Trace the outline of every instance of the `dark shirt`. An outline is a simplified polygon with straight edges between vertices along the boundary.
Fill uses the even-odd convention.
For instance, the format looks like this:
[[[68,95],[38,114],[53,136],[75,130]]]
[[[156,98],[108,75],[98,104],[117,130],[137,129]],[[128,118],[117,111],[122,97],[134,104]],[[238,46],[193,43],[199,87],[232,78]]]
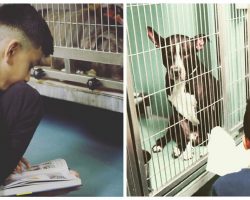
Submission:
[[[250,168],[245,168],[241,170],[241,171],[229,174],[228,174],[217,179],[215,183],[213,184],[212,189],[212,195],[215,196],[250,196]]]
[[[41,98],[38,92],[34,90],[31,86],[23,82],[20,82],[13,85],[4,92],[0,91],[0,160],[0,185],[4,182],[5,178],[9,176],[13,171],[17,165],[27,148],[42,116],[43,111],[42,105]]]

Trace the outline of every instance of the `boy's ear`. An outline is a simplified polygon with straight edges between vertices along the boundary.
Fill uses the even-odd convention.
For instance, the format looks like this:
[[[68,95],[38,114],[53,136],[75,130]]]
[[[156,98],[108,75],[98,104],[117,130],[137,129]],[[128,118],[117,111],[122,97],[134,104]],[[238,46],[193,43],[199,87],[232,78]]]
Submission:
[[[19,42],[16,40],[11,40],[6,47],[4,57],[5,55],[6,62],[11,65],[13,62],[13,57],[19,50],[21,46],[20,42]]]
[[[248,149],[250,149],[250,141],[247,137],[246,138],[244,134],[242,138],[244,148],[247,150]]]

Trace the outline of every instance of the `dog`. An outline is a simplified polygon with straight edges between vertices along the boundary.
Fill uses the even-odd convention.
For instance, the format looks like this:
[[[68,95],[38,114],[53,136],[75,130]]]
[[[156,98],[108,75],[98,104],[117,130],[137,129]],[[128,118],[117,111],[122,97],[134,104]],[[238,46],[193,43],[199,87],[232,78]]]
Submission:
[[[178,34],[165,38],[161,37],[152,27],[147,27],[147,34],[149,38],[157,48],[161,50],[162,60],[163,64],[166,68],[165,82],[166,90],[166,95],[173,110],[169,120],[169,127],[165,136],[157,139],[156,143],[152,148],[152,152],[160,152],[163,148],[170,140],[174,140],[178,146],[174,148],[172,156],[175,158],[179,157],[183,153],[183,159],[188,159],[192,158],[192,147],[201,144],[206,145],[208,141],[208,135],[213,127],[221,125],[220,117],[218,115],[221,111],[220,99],[221,97],[220,83],[204,65],[199,59],[196,53],[204,48],[204,47],[209,40],[205,35],[200,34],[192,38],[187,36]]]

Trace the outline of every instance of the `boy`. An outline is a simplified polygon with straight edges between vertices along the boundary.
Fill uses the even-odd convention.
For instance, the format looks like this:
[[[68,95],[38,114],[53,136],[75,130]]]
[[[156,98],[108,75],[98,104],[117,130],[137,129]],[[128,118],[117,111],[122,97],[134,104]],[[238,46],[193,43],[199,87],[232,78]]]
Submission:
[[[217,196],[250,196],[250,188],[249,190],[250,182],[250,166],[249,168],[245,168],[238,172],[233,173],[222,176],[218,179],[216,181],[213,185],[212,188],[212,195]],[[250,149],[250,98],[247,102],[246,110],[245,112],[243,124],[244,130],[244,135],[242,139],[243,144],[245,149]]]
[[[22,158],[41,119],[43,112],[41,98],[38,92],[31,87],[26,83],[30,77],[30,69],[37,64],[38,64],[42,57],[46,57],[53,53],[53,38],[45,21],[31,5],[25,4],[8,4],[0,7],[0,155],[2,159],[0,166],[0,185],[2,185],[5,179],[14,171],[21,172],[24,166],[29,167],[28,161]]]

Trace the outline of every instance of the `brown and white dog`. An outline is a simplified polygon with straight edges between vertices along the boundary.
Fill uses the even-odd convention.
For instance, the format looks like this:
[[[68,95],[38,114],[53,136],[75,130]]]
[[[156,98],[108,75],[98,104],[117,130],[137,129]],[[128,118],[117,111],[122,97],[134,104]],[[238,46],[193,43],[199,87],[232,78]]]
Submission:
[[[218,102],[221,97],[221,93],[219,81],[213,76],[211,70],[207,69],[200,61],[196,54],[198,51],[203,49],[208,40],[208,38],[201,34],[191,38],[187,36],[178,34],[165,38],[159,36],[157,32],[150,27],[147,27],[147,33],[149,38],[155,46],[161,50],[163,64],[166,68],[165,84],[166,88],[166,94],[170,104],[173,108],[172,114],[169,120],[169,126],[166,135],[156,140],[156,144],[152,148],[152,152],[160,152],[165,145],[171,140],[173,140],[177,143],[177,147],[174,149],[173,156],[175,158],[179,157],[183,152],[184,159],[188,159],[192,158],[192,145],[207,144],[208,136],[212,128],[221,124],[220,117],[219,117],[221,106]]]

